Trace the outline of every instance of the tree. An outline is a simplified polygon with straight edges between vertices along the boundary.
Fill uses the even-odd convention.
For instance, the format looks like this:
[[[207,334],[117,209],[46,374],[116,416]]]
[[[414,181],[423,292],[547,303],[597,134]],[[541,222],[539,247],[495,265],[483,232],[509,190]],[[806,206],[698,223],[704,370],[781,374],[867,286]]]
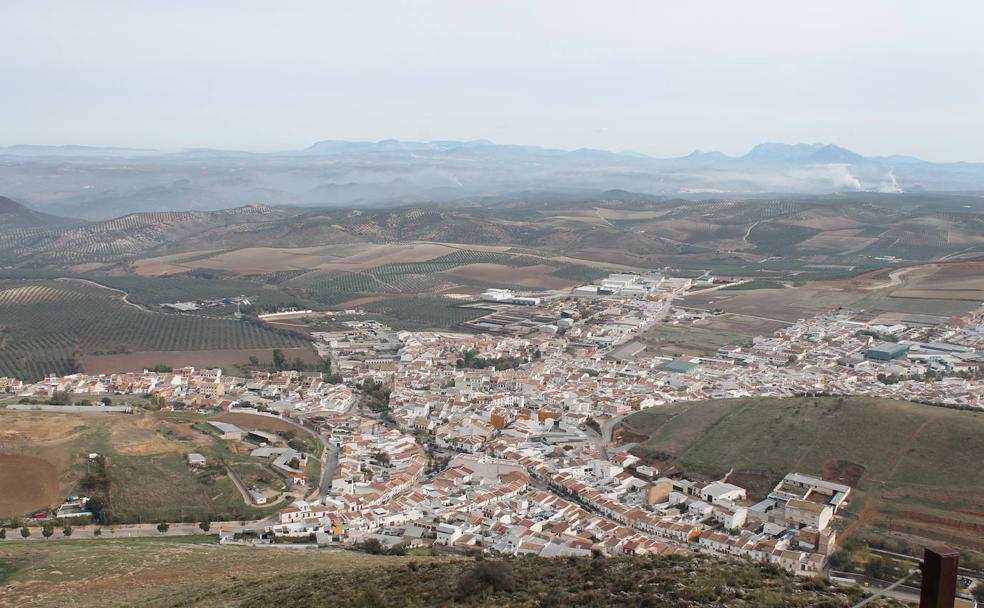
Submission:
[[[406,556],[407,552],[406,547],[402,544],[396,544],[387,551],[388,555],[399,556]]]
[[[86,504],[86,508],[92,513],[94,523],[106,524],[110,523],[110,515],[105,500],[99,496],[91,496]]]
[[[106,396],[101,399],[101,401],[103,405],[108,406],[112,405],[112,400],[110,397]]]
[[[30,529],[25,526],[21,528],[20,533],[23,538],[27,538],[31,535]]]
[[[161,534],[165,534],[169,529],[169,524],[163,521],[161,521],[157,526],[157,531]]]
[[[361,551],[369,554],[376,555],[383,553],[383,547],[379,540],[371,538],[360,543],[356,544],[356,548]]]
[[[99,529],[98,527],[93,530],[93,535],[97,537],[100,536],[101,536],[102,532],[100,527]]]
[[[204,532],[209,532],[210,528],[210,524],[209,520],[206,519],[199,523],[199,528]]]
[[[274,349],[272,353],[273,363],[273,368],[277,371],[281,371],[285,369],[286,363],[286,359],[282,350],[278,349]]]
[[[54,534],[53,526],[49,524],[45,524],[42,528],[42,534],[46,540]]]
[[[4,528],[0,528],[0,540],[6,539],[6,529]]]
[[[73,530],[71,526],[67,524],[63,527],[62,533],[63,532],[64,537],[70,537],[72,534]]]

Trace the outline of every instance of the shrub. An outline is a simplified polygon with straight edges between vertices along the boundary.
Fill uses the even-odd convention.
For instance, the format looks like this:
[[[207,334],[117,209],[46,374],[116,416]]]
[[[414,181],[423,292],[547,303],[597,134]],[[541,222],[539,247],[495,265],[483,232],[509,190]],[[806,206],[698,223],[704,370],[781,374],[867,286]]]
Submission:
[[[512,592],[515,588],[515,580],[509,567],[505,562],[480,561],[474,567],[459,578],[458,585],[459,596],[463,598],[480,596],[492,592]]]

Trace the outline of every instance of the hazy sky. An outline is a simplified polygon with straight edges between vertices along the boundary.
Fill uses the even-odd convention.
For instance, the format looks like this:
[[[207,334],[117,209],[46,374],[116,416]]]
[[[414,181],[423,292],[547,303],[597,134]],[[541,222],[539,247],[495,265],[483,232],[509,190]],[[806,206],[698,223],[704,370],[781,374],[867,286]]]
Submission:
[[[260,150],[296,149],[321,139],[480,139],[568,148],[630,149],[661,156],[683,155],[696,148],[741,153],[761,141],[834,142],[867,154],[905,153],[933,160],[984,160],[984,1],[870,0],[807,2],[700,1],[584,2],[570,0],[273,2],[269,1],[4,1],[0,18],[0,143],[121,145],[165,148],[214,147]]]

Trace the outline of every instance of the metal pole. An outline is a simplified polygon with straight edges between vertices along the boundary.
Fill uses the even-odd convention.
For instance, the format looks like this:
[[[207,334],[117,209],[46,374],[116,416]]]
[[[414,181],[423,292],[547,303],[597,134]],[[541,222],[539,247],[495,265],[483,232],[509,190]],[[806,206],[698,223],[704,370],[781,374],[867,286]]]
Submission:
[[[887,594],[888,592],[893,590],[904,583],[919,571],[916,569],[912,569],[902,578],[876,593],[853,606],[852,608],[859,608]]]

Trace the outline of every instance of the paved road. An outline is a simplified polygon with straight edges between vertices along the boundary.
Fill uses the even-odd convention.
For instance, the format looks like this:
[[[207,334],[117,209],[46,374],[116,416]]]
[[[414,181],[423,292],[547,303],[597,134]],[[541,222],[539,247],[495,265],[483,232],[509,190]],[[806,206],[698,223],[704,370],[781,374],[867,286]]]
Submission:
[[[321,494],[327,494],[330,490],[333,477],[338,465],[339,449],[333,446],[328,446],[325,452],[325,456],[322,461],[322,479],[320,484]]]
[[[322,495],[328,494],[331,488],[331,483],[338,465],[339,449],[330,445],[322,439],[322,442],[325,446],[324,456],[322,459],[322,477],[320,485],[320,491]],[[363,396],[360,390],[355,391],[356,398],[343,413],[348,415],[357,405]]]

